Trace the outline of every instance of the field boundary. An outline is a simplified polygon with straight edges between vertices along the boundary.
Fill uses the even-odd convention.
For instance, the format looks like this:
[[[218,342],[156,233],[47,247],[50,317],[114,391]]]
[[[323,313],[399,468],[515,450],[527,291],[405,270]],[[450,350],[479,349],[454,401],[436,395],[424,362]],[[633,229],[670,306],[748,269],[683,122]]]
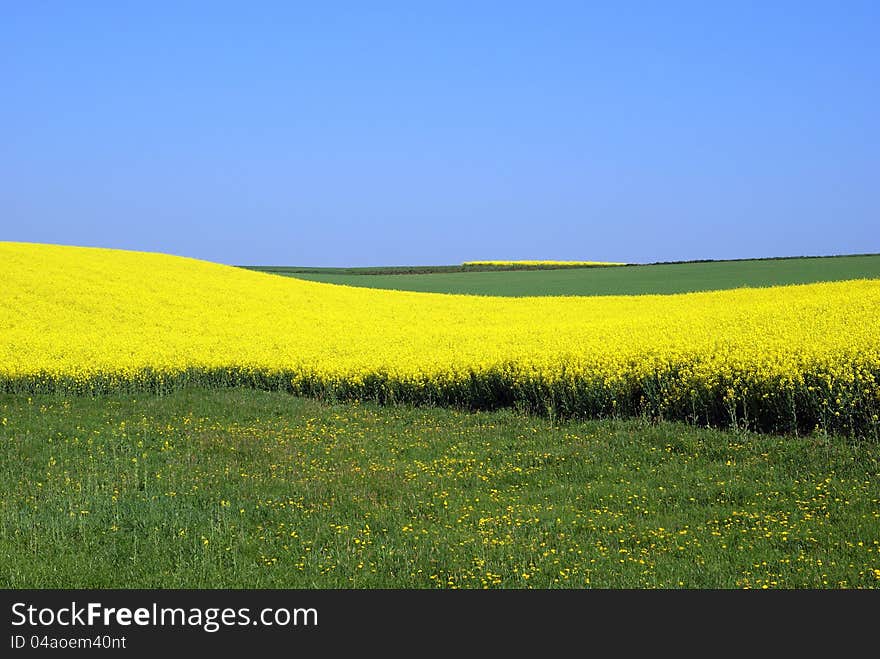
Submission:
[[[697,426],[800,435],[820,432],[880,440],[880,370],[847,362],[847,378],[836,378],[822,365],[803,369],[793,377],[764,379],[743,367],[718,376],[711,383],[694,376],[691,363],[671,363],[640,376],[629,374],[617,380],[573,373],[564,368],[557,377],[543,377],[514,362],[477,369],[447,373],[432,377],[396,376],[380,369],[352,378],[341,374],[327,375],[303,367],[274,370],[234,366],[166,371],[144,368],[134,372],[103,374],[76,378],[40,373],[29,376],[0,377],[0,393],[97,395],[142,392],[165,395],[193,385],[213,388],[248,387],[259,390],[278,391],[330,402],[369,401],[384,405],[404,404],[475,411],[511,408],[534,415],[558,419],[648,418],[654,421],[682,421]]]

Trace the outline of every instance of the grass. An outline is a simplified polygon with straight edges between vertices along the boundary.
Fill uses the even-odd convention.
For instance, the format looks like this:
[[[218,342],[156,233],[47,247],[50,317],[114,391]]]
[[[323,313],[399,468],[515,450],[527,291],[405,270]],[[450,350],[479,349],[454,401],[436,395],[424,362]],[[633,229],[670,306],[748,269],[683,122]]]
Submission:
[[[0,586],[8,588],[138,587],[261,588],[607,587],[612,588],[809,588],[878,587],[880,576],[880,444],[828,436],[786,437],[721,431],[641,420],[552,423],[512,411],[469,413],[446,409],[323,403],[276,392],[188,389],[165,396],[64,397],[57,395],[0,395],[0,489]]]
[[[554,295],[611,295],[666,294],[745,287],[758,287],[880,277],[880,255],[857,255],[853,256],[815,257],[659,264],[632,266],[527,270],[463,271],[449,265],[450,271],[436,266],[425,266],[426,270],[411,274],[377,274],[383,269],[365,269],[361,272],[340,273],[332,269],[304,271],[294,268],[287,270],[278,267],[252,268],[308,280],[364,287],[429,292],[508,296]]]

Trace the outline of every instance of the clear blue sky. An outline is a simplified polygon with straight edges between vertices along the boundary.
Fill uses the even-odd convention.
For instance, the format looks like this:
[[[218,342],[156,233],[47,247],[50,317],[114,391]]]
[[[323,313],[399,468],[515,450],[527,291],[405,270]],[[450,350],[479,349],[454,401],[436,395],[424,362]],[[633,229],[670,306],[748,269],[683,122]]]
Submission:
[[[3,2],[0,15],[0,239],[114,247],[173,253],[235,264],[355,265],[452,263],[480,258],[620,260],[632,262],[880,251],[880,2],[436,2],[235,2]]]

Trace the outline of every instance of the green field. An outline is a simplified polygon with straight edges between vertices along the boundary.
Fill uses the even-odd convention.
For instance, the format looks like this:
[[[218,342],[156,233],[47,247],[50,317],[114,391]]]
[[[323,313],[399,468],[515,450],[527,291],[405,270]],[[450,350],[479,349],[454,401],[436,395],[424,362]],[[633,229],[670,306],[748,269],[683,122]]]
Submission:
[[[248,269],[275,274],[289,275],[306,274],[363,275],[436,274],[511,271],[529,271],[559,269],[613,267],[618,266],[594,265],[561,265],[527,264],[514,263],[501,265],[485,264],[437,265],[385,266],[351,267],[318,267],[296,266],[237,266]]]
[[[338,269],[310,269],[269,267],[253,267],[259,270],[316,281],[366,287],[428,292],[510,296],[545,295],[602,295],[669,294],[695,291],[793,284],[880,277],[880,255],[847,256],[678,263],[615,267],[526,270],[459,271],[458,266],[448,266],[452,271],[435,266],[429,271],[412,274],[387,274],[388,269],[366,269],[341,273]],[[400,268],[404,273],[412,269]]]
[[[726,432],[641,420],[563,423],[506,412],[480,413],[357,404],[336,405],[246,389],[210,390],[192,389],[161,397],[0,396],[0,488],[0,587],[399,588],[563,587],[804,588],[877,587],[880,583],[880,444],[825,436],[784,437]]]

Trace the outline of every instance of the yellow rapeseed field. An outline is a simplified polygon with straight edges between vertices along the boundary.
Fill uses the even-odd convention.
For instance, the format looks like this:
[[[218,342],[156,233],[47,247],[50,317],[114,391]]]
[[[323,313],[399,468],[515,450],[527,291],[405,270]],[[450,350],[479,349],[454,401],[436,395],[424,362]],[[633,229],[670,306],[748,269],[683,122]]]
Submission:
[[[466,261],[461,264],[465,266],[497,266],[501,267],[510,266],[537,267],[585,267],[608,266],[624,266],[628,263],[616,262],[584,261],[564,261],[530,260],[502,261],[489,260],[487,261]]]
[[[824,430],[877,436],[880,401],[880,281],[869,280],[659,296],[496,298],[365,289],[305,281],[168,255],[102,249],[0,242],[0,392],[69,390],[87,393],[126,388],[162,391],[188,383],[259,386],[312,395],[487,407],[514,405],[555,415],[638,415],[776,430]]]

